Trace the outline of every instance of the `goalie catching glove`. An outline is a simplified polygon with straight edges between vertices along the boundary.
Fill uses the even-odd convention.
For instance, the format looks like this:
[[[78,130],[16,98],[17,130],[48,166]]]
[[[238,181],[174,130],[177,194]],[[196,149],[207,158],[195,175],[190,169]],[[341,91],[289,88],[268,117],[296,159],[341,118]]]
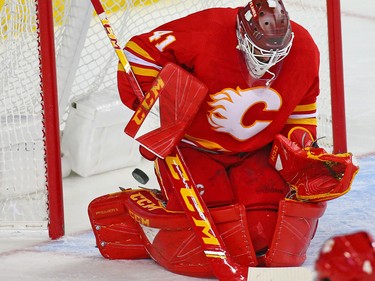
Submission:
[[[349,191],[352,182],[355,176],[358,171],[359,167],[353,163],[352,155],[350,153],[336,154],[327,153],[323,148],[308,147],[304,148],[300,148],[296,143],[281,135],[277,135],[274,141],[269,160],[270,164],[278,171],[291,188],[291,193],[290,198],[301,201],[316,202],[325,201],[333,199],[343,195]]]

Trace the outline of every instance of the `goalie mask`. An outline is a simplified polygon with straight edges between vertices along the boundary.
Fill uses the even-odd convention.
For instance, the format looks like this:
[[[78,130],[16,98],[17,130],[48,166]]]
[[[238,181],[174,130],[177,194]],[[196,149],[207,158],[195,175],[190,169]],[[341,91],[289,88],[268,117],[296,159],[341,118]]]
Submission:
[[[349,235],[337,236],[326,241],[321,250],[315,266],[318,276],[317,280],[322,281],[349,281],[353,280],[360,281],[366,281],[375,280],[375,252],[374,243],[371,236],[365,232],[361,231]]]
[[[271,76],[270,81],[276,78],[278,71],[272,72],[268,70],[287,56],[291,48],[293,39],[293,35],[288,14],[281,0],[255,0],[250,2],[244,7],[239,9],[237,19],[237,30],[238,48],[241,52],[246,64],[248,70],[253,78],[258,79],[262,77],[267,71]]]

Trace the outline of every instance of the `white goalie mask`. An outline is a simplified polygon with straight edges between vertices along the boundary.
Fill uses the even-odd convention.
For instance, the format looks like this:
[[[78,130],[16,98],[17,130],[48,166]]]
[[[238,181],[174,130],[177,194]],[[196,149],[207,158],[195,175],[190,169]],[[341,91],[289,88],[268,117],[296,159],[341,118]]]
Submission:
[[[258,79],[262,77],[267,71],[271,76],[270,80],[275,79],[276,74],[269,71],[270,68],[285,58],[289,54],[292,44],[294,35],[291,31],[291,29],[288,15],[281,1],[265,0],[258,0],[255,5],[252,0],[244,7],[239,9],[237,20],[237,30],[238,48],[241,52],[245,61],[248,70],[253,78]]]

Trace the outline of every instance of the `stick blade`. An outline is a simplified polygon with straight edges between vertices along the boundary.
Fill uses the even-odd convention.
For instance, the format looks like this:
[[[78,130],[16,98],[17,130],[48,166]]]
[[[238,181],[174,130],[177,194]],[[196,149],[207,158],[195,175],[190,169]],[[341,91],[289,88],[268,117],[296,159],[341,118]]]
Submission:
[[[313,281],[314,279],[312,271],[310,269],[303,267],[249,267],[248,274],[248,281],[306,281]]]
[[[172,63],[168,63],[162,70],[149,92],[146,94],[144,99],[125,128],[125,132],[154,154],[162,158],[166,157],[173,149],[177,143],[181,140],[184,135],[185,130],[190,124],[197,112],[203,100],[207,93],[207,87],[192,75],[180,67]]]

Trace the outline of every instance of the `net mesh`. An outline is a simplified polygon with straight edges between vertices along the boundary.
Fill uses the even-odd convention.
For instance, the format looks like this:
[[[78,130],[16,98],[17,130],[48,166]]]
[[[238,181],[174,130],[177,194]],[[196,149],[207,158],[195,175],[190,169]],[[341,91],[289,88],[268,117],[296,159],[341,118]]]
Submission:
[[[46,228],[48,221],[48,216],[46,182],[46,168],[44,160],[45,155],[42,101],[39,58],[39,45],[35,1],[14,1],[8,0],[3,2],[0,11],[1,24],[0,29],[0,138],[0,230],[6,228]]]

